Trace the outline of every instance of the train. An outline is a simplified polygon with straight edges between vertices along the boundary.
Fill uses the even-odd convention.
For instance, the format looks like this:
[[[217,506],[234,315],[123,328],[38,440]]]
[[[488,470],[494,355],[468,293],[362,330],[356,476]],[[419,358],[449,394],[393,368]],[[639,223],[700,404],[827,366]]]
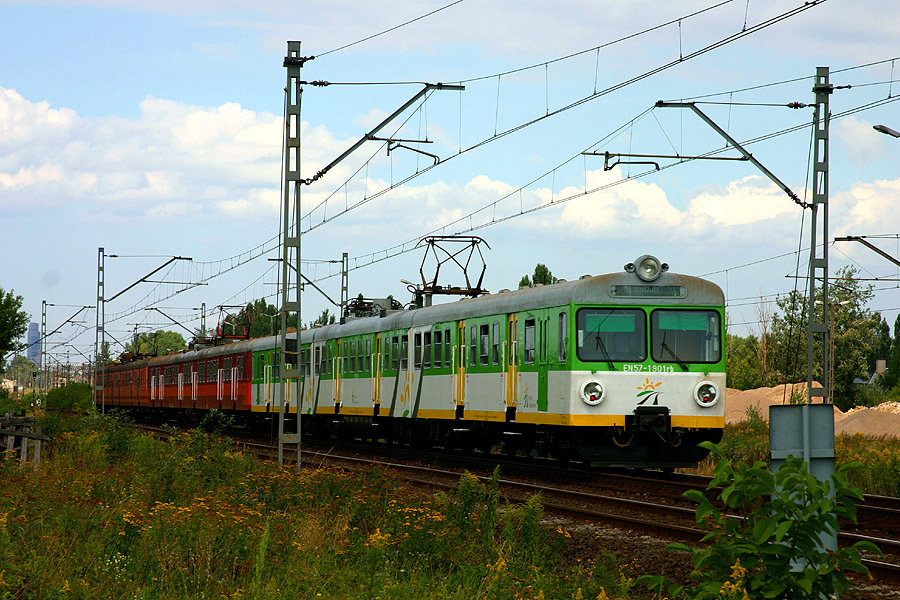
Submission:
[[[370,316],[345,318],[342,322],[300,331],[288,333],[288,345],[296,350],[299,386],[285,384],[281,377],[280,336],[256,338],[107,366],[97,404],[163,416],[200,415],[212,410],[225,411],[247,425],[271,424],[283,410],[286,424],[298,421],[302,436],[351,438],[446,451],[499,452],[522,457],[541,457],[593,467],[637,467],[670,468],[695,466],[707,453],[697,445],[703,441],[719,442],[723,433],[726,387],[724,294],[716,284],[697,277],[674,273],[654,256],[643,255],[619,272],[459,299],[430,306],[391,310],[389,306]]]

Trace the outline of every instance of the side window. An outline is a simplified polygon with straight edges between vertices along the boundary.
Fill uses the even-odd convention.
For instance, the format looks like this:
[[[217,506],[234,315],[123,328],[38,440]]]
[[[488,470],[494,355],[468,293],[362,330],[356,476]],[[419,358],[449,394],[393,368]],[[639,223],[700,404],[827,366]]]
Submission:
[[[469,365],[474,367],[477,363],[477,327],[473,324],[470,329],[470,337],[469,342],[470,346],[469,351]]]
[[[359,340],[357,344],[357,372],[365,373],[365,364],[367,359],[367,355],[366,344],[369,340]]]
[[[202,383],[206,381],[206,363],[202,361],[199,364],[199,373],[198,380]]]
[[[332,373],[334,354],[334,346],[330,345],[327,345],[327,356],[328,358],[326,364],[326,373],[330,375]]]
[[[414,333],[414,367],[418,369],[422,367],[422,337],[421,333]]]
[[[433,349],[434,359],[433,363],[435,368],[440,368],[442,365],[442,350],[443,352],[442,343],[442,331],[438,329],[434,331],[433,338]]]
[[[431,368],[431,340],[432,335],[430,331],[423,333],[423,366],[426,370]]]
[[[531,318],[532,319],[526,319],[524,326],[524,344],[523,348],[524,352],[524,363],[529,364],[533,364],[535,359],[535,319]]]
[[[322,371],[322,349],[320,345],[315,348],[315,357],[314,370],[316,375],[320,375]]]
[[[365,372],[371,373],[371,339],[367,338],[365,341],[365,345],[364,364]]]
[[[231,381],[232,377],[232,371],[233,361],[232,357],[226,357],[224,360],[224,381]]]
[[[400,362],[399,337],[395,335],[392,338],[392,370],[396,372],[399,368]]]
[[[560,312],[558,318],[558,362],[565,362],[567,358],[567,347],[566,343],[567,333],[567,313],[563,312]]]
[[[403,333],[400,338],[400,350],[401,354],[400,359],[400,366],[402,370],[407,370],[408,366],[408,355],[409,337],[407,333]]]
[[[357,343],[355,340],[349,342],[349,372],[356,372]]]
[[[239,380],[244,381],[244,357],[240,355],[237,359],[237,363],[238,371],[237,376]]]
[[[490,324],[480,324],[479,347],[479,365],[489,365],[490,341]]]
[[[452,346],[450,333],[450,329],[444,329],[444,361],[445,367],[451,367],[452,353]]]
[[[500,327],[499,322],[493,322],[492,340],[493,344],[492,349],[492,364],[497,365],[500,363]]]

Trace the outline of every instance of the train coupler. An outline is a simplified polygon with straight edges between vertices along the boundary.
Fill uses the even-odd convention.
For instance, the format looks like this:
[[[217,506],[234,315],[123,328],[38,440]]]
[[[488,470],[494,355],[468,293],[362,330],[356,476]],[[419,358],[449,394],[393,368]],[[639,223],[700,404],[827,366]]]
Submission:
[[[634,409],[634,415],[632,418],[632,430],[642,432],[668,432],[670,428],[669,408],[665,406],[639,406]]]

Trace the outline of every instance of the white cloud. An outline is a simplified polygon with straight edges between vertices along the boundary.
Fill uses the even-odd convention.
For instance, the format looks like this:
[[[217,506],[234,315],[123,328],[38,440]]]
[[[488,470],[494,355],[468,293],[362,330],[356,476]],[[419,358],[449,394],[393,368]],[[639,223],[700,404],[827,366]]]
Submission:
[[[717,225],[731,226],[755,223],[769,220],[795,211],[796,205],[774,184],[763,176],[753,175],[729,183],[726,188],[716,192],[703,192],[689,202],[688,211],[693,215],[701,218],[708,217]]]
[[[884,149],[883,140],[883,135],[874,130],[872,123],[864,120],[860,121],[851,115],[840,120],[835,129],[835,135],[842,144],[846,152],[857,166],[862,166],[871,161],[881,157]]]
[[[280,209],[279,192],[282,125],[281,116],[247,110],[234,102],[215,107],[192,106],[148,96],[142,103],[138,119],[82,117],[68,109],[53,109],[45,102],[30,102],[14,90],[0,89],[0,209],[26,214],[52,206],[94,219],[113,220],[141,215],[165,221],[208,212],[244,217],[262,214],[268,219]],[[347,143],[335,139],[325,128],[301,123],[305,164],[320,166]],[[347,174],[336,168],[336,175]]]
[[[837,200],[841,205],[841,212],[847,214],[846,219],[842,221],[841,229],[846,228],[842,233],[857,235],[863,235],[875,233],[894,232],[900,230],[900,213],[896,210],[900,203],[900,179],[894,180],[879,180],[869,183],[855,183],[848,192],[838,195]]]

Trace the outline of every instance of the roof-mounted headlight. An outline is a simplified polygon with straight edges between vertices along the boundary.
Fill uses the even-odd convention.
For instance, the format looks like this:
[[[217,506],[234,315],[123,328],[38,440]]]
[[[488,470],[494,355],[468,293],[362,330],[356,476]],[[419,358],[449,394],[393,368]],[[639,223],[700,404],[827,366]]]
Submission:
[[[633,272],[637,274],[639,278],[646,282],[651,282],[655,280],[664,272],[668,270],[668,265],[660,262],[657,258],[651,255],[643,255],[634,262],[626,265],[624,269],[628,272]]]

